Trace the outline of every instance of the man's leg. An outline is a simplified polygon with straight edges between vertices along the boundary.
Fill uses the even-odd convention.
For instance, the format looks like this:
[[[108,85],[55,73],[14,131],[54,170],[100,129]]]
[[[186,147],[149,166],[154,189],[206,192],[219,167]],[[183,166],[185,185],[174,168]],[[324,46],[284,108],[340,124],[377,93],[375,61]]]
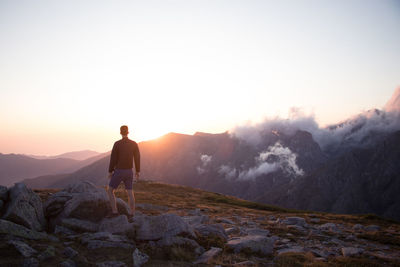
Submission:
[[[135,213],[135,199],[134,194],[132,189],[127,189],[126,192],[127,192],[129,204],[131,212],[130,215],[134,215]]]
[[[107,191],[111,207],[112,213],[114,214],[118,213],[116,202],[116,197],[115,199],[114,191],[115,189],[113,187],[109,186]]]

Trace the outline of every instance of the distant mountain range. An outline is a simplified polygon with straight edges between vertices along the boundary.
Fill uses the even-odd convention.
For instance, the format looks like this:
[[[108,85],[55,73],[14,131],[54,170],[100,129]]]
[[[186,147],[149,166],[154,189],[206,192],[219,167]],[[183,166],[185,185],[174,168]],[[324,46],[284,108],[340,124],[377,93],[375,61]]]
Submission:
[[[303,118],[288,120],[279,120],[220,134],[197,133],[193,135],[170,133],[158,139],[139,143],[142,156],[142,178],[190,186],[231,195],[250,200],[292,208],[344,213],[372,213],[400,220],[400,142],[400,90],[398,88],[383,110],[374,109],[360,114],[341,123],[325,128],[318,128],[312,118]],[[28,186],[39,188],[49,187],[60,188],[77,180],[88,180],[99,185],[107,184],[106,174],[109,160],[107,156],[70,174],[41,177],[24,181]]]
[[[98,155],[82,160],[77,160],[69,158],[63,158],[37,159],[23,155],[13,154],[0,154],[0,184],[9,186],[16,182],[29,178],[36,177],[43,175],[62,174],[73,172],[98,160],[104,157],[107,153],[100,154],[96,153]],[[74,152],[69,155],[73,155],[76,153]],[[70,153],[66,153],[67,156]]]
[[[69,152],[58,155],[52,156],[32,155],[26,155],[26,156],[37,159],[53,159],[62,158],[78,160],[84,160],[103,154],[98,152],[90,150],[83,150],[81,151],[77,151]]]

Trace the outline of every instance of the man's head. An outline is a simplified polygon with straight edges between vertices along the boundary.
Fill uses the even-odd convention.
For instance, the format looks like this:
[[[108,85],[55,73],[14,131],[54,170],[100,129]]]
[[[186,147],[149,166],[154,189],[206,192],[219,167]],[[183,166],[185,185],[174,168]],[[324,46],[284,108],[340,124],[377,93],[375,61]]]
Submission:
[[[124,125],[120,127],[120,134],[124,136],[127,136],[129,134],[128,127],[129,126]]]

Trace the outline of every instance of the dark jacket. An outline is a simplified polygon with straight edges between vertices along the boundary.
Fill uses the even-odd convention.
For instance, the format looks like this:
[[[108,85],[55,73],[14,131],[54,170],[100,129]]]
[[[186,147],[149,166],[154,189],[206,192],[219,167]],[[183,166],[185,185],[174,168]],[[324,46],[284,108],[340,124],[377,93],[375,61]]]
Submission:
[[[136,142],[125,137],[120,140],[114,143],[111,154],[110,162],[109,167],[109,172],[113,172],[115,168],[116,169],[133,169],[133,161],[134,159],[136,172],[140,172],[140,154],[138,146]]]

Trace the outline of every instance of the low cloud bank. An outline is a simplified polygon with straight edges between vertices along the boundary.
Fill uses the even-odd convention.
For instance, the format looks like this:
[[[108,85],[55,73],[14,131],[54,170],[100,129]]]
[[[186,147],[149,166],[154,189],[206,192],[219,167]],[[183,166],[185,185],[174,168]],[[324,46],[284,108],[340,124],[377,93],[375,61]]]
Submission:
[[[238,171],[234,168],[227,165],[222,165],[219,169],[219,173],[225,176],[226,179],[231,180],[235,179],[239,181],[252,180],[262,175],[265,175],[276,171],[280,169],[293,177],[304,175],[304,171],[296,165],[296,159],[297,155],[291,151],[288,147],[284,147],[278,142],[271,146],[265,151],[261,152],[256,159],[256,165],[246,170]]]
[[[350,140],[354,145],[363,146],[365,138],[375,133],[388,133],[400,130],[400,112],[396,111],[384,111],[375,109],[363,112],[360,114],[352,117],[347,120],[340,123],[328,126],[323,128],[318,125],[313,114],[309,115],[304,114],[300,109],[292,108],[288,119],[279,118],[279,117],[264,120],[263,122],[256,124],[238,126],[229,132],[240,139],[244,140],[250,144],[257,145],[261,142],[264,135],[267,132],[277,131],[289,136],[293,135],[299,130],[310,132],[313,136],[314,140],[324,149],[330,146],[334,146]]]
[[[204,155],[200,155],[200,157],[201,165],[197,167],[197,170],[198,174],[204,174],[206,172],[206,168],[210,163],[212,160],[212,156],[210,155],[202,154]]]

